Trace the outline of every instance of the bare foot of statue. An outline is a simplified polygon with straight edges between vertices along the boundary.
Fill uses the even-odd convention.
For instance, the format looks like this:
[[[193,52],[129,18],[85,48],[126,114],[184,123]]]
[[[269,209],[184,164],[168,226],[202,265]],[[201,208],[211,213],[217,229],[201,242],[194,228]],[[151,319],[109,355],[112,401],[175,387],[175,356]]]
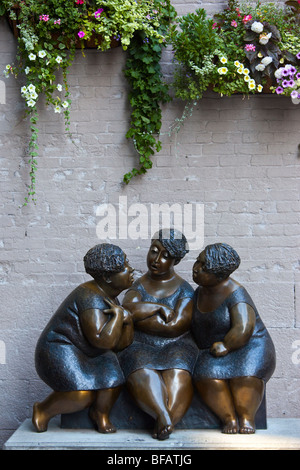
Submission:
[[[251,420],[247,418],[240,418],[240,427],[239,432],[242,434],[251,434],[255,433],[255,427],[254,420]]]
[[[161,419],[162,418],[158,418],[156,422],[156,423],[152,437],[157,439],[159,440],[163,440],[168,439],[170,435],[173,431],[173,427],[170,423],[166,423],[166,421]]]
[[[40,403],[36,402],[33,406],[32,422],[37,432],[43,432],[47,431],[48,424],[49,420],[49,417],[42,411]]]
[[[95,410],[92,406],[89,411],[89,415],[99,433],[115,433],[117,430],[115,426],[110,422],[108,415]]]
[[[238,430],[238,426],[236,421],[237,420],[233,419],[228,421],[224,424],[222,431],[222,433],[229,434],[236,434]]]

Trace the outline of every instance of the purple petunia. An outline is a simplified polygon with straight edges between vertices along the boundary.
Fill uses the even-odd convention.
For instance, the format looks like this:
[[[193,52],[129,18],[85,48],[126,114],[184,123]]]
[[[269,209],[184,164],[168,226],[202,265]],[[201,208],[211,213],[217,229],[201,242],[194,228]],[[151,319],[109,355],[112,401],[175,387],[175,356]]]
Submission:
[[[287,80],[283,80],[282,85],[283,88],[285,88],[289,86],[289,81]]]
[[[296,55],[297,59],[300,59],[300,52]]]
[[[293,87],[295,85],[295,81],[294,80],[290,80],[288,83],[289,88],[290,87]]]
[[[291,92],[291,97],[295,99],[297,99],[299,94],[298,95],[298,91],[295,90]]]
[[[282,94],[284,92],[283,88],[279,86],[280,87],[277,87],[275,91],[276,91],[277,94]]]

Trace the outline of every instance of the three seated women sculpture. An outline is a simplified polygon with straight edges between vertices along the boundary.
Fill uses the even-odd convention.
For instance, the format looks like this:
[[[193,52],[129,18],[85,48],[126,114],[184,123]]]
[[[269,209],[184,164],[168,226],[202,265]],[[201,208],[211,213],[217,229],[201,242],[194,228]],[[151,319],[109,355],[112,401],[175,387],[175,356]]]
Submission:
[[[89,414],[99,432],[115,432],[116,428],[109,420],[110,412],[125,384],[136,406],[152,417],[155,422],[152,437],[161,440],[167,439],[190,407],[195,388],[203,402],[219,419],[224,433],[255,433],[255,417],[264,395],[265,385],[275,369],[275,349],[270,336],[250,296],[244,287],[230,276],[240,265],[240,258],[232,247],[223,243],[208,245],[199,255],[193,267],[193,280],[198,286],[196,290],[175,271],[175,267],[188,252],[187,240],[183,234],[174,229],[163,229],[153,236],[147,256],[147,272],[133,283],[133,270],[128,263],[125,253],[117,246],[104,243],[90,249],[84,258],[85,269],[94,279],[80,285],[64,301],[43,331],[36,348],[36,369],[41,379],[54,390],[43,402],[34,404],[32,421],[37,431],[46,431],[49,419],[58,414],[69,413],[89,408]],[[117,298],[123,290],[127,290],[121,307]]]

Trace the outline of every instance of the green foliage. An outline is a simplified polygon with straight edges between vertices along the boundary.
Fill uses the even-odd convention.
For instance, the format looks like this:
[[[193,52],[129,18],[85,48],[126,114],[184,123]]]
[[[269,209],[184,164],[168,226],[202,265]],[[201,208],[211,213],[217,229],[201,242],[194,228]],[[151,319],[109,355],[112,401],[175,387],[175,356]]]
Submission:
[[[163,81],[160,63],[162,49],[167,45],[167,41],[162,42],[154,36],[147,37],[144,33],[140,32],[135,35],[128,51],[128,58],[126,64],[125,74],[131,87],[131,91],[129,97],[132,110],[130,130],[126,133],[127,138],[131,138],[139,155],[139,168],[133,168],[133,170],[124,175],[124,181],[127,185],[132,178],[137,175],[145,174],[152,166],[151,156],[156,152],[161,151],[161,142],[157,140],[157,136],[161,128],[161,110],[160,105],[167,102],[171,99],[168,92],[168,85]],[[171,21],[175,20],[176,14],[175,10],[171,5],[169,1],[163,3],[157,0],[154,5],[159,19],[160,28],[159,33],[167,37],[168,28]]]
[[[25,203],[31,198],[35,202],[35,187],[38,151],[37,140],[37,126],[38,120],[37,103],[41,94],[45,94],[47,104],[53,107],[55,113],[63,113],[65,118],[66,132],[70,132],[70,111],[71,99],[67,79],[67,72],[73,61],[76,47],[84,49],[91,39],[95,39],[96,44],[101,51],[109,49],[113,41],[120,44],[124,50],[128,50],[130,57],[126,67],[126,75],[133,87],[131,95],[132,113],[131,127],[127,136],[133,138],[137,149],[140,154],[140,169],[134,171],[132,175],[145,172],[151,165],[150,155],[160,149],[160,143],[156,141],[154,135],[159,131],[161,117],[159,102],[167,101],[167,89],[163,83],[158,59],[165,42],[169,23],[177,15],[169,0],[162,2],[155,0],[72,0],[24,0],[17,2],[13,0],[2,0],[0,14],[7,14],[12,22],[16,23],[19,31],[17,61],[16,65],[7,64],[5,72],[6,77],[11,73],[16,77],[22,75],[25,79],[25,83],[21,90],[22,96],[25,100],[26,114],[31,122],[31,138],[29,145],[31,181]],[[141,38],[149,40],[139,52],[138,47],[141,43]],[[62,71],[63,81],[58,84],[57,71]],[[126,174],[125,181],[129,181],[132,177]]]

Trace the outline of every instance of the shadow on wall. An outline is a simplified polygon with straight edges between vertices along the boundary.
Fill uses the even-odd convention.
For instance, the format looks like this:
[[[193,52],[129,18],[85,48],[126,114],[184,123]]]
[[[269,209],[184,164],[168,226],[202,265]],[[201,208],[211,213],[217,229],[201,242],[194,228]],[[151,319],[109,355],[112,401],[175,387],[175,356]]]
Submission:
[[[6,102],[6,100],[5,85],[4,81],[0,80],[0,104],[5,104]]]

